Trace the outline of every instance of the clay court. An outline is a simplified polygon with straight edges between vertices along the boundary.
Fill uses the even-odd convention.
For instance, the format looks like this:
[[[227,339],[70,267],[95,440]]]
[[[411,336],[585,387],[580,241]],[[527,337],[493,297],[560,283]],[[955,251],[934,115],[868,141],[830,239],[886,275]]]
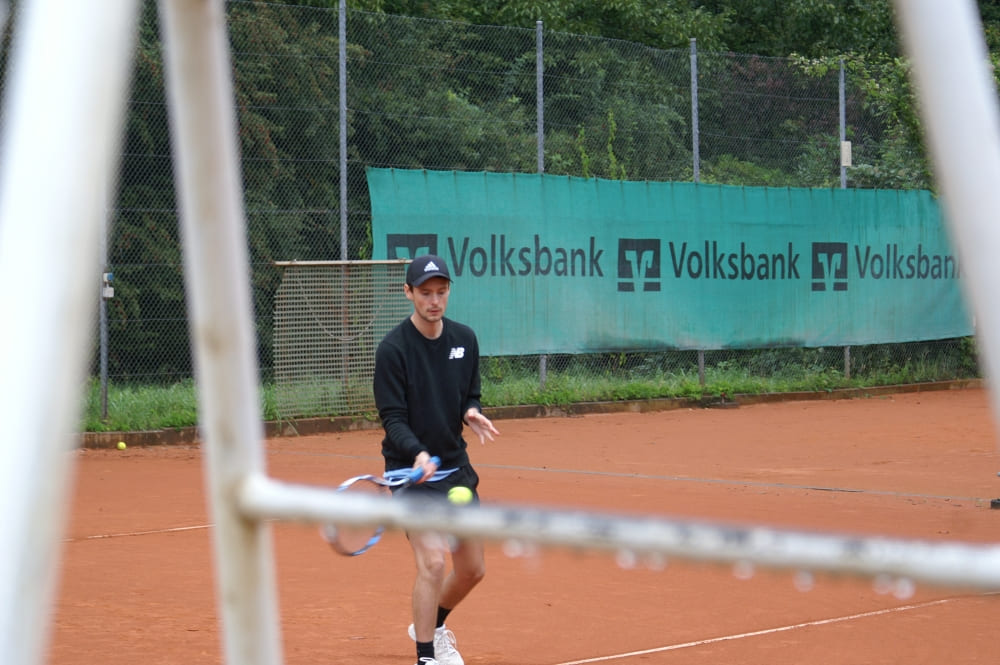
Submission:
[[[718,409],[692,409],[496,421],[503,436],[489,445],[471,444],[485,500],[593,509],[941,541],[1000,542],[1000,510],[990,510],[989,499],[1000,496],[1000,453],[985,390],[965,389],[907,393],[845,400],[796,401]],[[469,665],[563,665],[586,662],[631,664],[995,663],[1000,597],[978,590],[886,584],[858,577],[746,569],[710,563],[618,560],[613,554],[555,549],[511,557],[500,542],[488,546],[486,580],[448,620]],[[47,661],[56,665],[223,663],[200,450],[194,446],[132,446],[125,450],[77,450],[76,484]],[[337,557],[320,539],[315,525],[276,524],[274,534],[285,663],[302,665],[371,662],[412,665],[415,651],[407,636],[412,561],[403,535],[391,531],[372,551],[358,558]],[[268,440],[268,472],[279,479],[332,486],[348,476],[381,471],[380,430]]]

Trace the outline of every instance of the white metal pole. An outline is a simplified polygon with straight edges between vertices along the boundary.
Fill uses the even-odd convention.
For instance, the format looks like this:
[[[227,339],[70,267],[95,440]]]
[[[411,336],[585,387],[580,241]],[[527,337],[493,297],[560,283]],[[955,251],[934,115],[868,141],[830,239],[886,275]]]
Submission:
[[[977,7],[972,0],[896,0],[897,16],[904,45],[913,64],[913,76],[944,212],[960,259],[966,290],[974,310],[986,377],[992,383],[1000,377],[1000,309],[994,291],[1000,284],[1000,188],[1000,119],[997,96]],[[994,416],[1000,419],[1000,390],[990,385]]]
[[[462,537],[612,551],[628,553],[641,560],[652,555],[720,563],[755,563],[767,568],[877,576],[883,575],[902,580],[954,587],[965,586],[1000,591],[1000,545],[949,541],[935,542],[842,533],[824,533],[784,530],[761,525],[709,522],[634,514],[598,512],[508,504],[493,504],[458,508],[445,502],[426,502],[417,497],[394,499],[355,492],[337,492],[331,488],[288,483],[257,475],[243,486],[240,499],[247,513],[261,519],[303,520],[324,524],[378,524],[399,530],[445,532]]]
[[[0,661],[5,665],[27,665],[41,662],[50,631],[50,609],[56,585],[66,513],[87,358],[94,329],[94,269],[98,261],[104,202],[115,172],[135,29],[137,3],[133,0],[104,0],[97,9],[89,3],[36,0],[21,3],[14,31],[10,76],[5,94],[0,183],[0,310],[13,321],[0,331],[0,421],[5,431],[0,446],[0,501],[4,543],[0,550]]]
[[[166,81],[183,236],[186,290],[189,308],[210,511],[216,526],[213,531],[217,586],[227,662],[242,665],[275,665],[282,662],[271,532],[267,523],[244,518],[235,502],[238,487],[251,472],[262,472],[264,466],[262,417],[260,408],[249,277],[248,242],[245,228],[234,95],[224,0],[159,0],[159,7],[164,39]]]

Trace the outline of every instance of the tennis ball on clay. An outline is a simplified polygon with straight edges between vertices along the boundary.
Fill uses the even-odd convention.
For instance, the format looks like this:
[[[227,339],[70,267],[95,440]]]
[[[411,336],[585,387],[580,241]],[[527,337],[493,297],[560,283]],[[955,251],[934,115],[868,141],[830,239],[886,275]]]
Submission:
[[[464,505],[470,503],[473,498],[473,492],[468,487],[452,487],[448,492],[448,500],[452,503],[458,505]]]
[[[120,450],[124,450],[128,447],[124,441],[119,441],[117,444],[117,448]]]

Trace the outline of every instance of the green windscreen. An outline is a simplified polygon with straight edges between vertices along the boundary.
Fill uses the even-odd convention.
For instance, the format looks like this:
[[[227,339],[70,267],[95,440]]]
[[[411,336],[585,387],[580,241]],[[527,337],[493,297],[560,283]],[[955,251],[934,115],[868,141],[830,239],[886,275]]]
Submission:
[[[928,191],[762,188],[662,182],[632,182],[531,174],[372,169],[367,172],[372,204],[374,259],[410,258],[429,251],[445,258],[454,280],[448,315],[477,329],[483,355],[592,352],[631,349],[708,349],[871,344],[949,338],[973,334],[961,291],[961,264],[951,248],[937,202]]]

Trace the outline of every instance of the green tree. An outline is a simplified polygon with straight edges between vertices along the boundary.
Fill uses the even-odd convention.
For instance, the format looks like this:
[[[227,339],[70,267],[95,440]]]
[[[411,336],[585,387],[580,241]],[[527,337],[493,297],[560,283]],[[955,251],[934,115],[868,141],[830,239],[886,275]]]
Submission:
[[[810,57],[836,55],[849,52],[897,54],[898,48],[893,23],[891,0],[702,0],[693,3],[700,9],[723,19],[725,24],[721,37],[726,49],[742,53],[781,57],[798,54]]]
[[[558,31],[632,41],[659,48],[673,48],[686,46],[691,38],[697,38],[705,48],[725,48],[720,36],[725,24],[717,16],[685,0],[616,0],[612,2],[594,2],[590,0],[435,0],[348,0],[348,8],[393,15],[463,22],[482,25],[534,28],[536,21],[541,20],[547,30]],[[292,4],[316,7],[335,8],[339,6],[338,0],[280,0]]]
[[[547,36],[545,109],[546,119],[546,172],[561,174],[618,178],[624,172],[629,179],[661,180],[684,177],[691,162],[690,101],[688,94],[690,76],[687,52],[666,52],[625,42],[556,33]]]
[[[258,324],[259,355],[263,366],[270,366],[272,300],[280,276],[272,261],[284,259],[339,258],[340,235],[337,225],[339,194],[336,14],[256,3],[232,3],[228,11],[242,166],[244,201],[247,214],[252,287]],[[191,370],[175,193],[173,183],[162,58],[155,3],[144,3],[136,52],[131,105],[126,126],[118,208],[108,255],[115,274],[116,297],[110,301],[114,353],[110,357],[112,373],[142,376],[190,376]]]
[[[141,17],[133,73],[133,88],[126,122],[117,206],[109,242],[109,262],[115,276],[115,298],[108,301],[110,330],[109,372],[116,376],[146,382],[159,379],[169,381],[191,376],[191,366],[181,265],[180,242],[170,152],[170,140],[164,94],[164,74],[155,4],[145,4]]]

